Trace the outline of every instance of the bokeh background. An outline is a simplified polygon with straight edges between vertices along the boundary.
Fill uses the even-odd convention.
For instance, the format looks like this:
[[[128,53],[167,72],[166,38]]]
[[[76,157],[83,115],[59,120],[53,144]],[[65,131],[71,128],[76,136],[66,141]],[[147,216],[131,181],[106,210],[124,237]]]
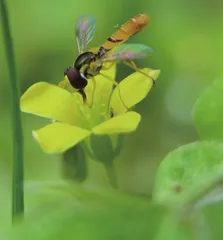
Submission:
[[[156,168],[167,153],[180,145],[200,139],[193,125],[191,111],[198,95],[217,78],[222,76],[223,34],[222,30],[223,18],[223,2],[219,0],[177,0],[153,0],[149,1],[107,0],[85,0],[81,1],[69,0],[58,1],[52,0],[10,0],[8,4],[19,78],[21,87],[21,94],[32,84],[39,81],[45,81],[57,84],[63,77],[63,72],[66,67],[71,64],[77,56],[77,50],[74,32],[75,21],[78,16],[86,14],[93,14],[97,20],[97,28],[95,37],[89,47],[100,45],[106,38],[116,30],[115,25],[123,23],[138,13],[148,13],[151,19],[149,26],[128,41],[150,45],[154,50],[153,55],[147,59],[138,61],[137,64],[142,67],[150,67],[156,69],[161,69],[161,74],[155,86],[144,101],[137,105],[136,109],[142,116],[142,121],[137,131],[126,136],[124,146],[120,156],[115,160],[120,188],[130,191],[150,195]],[[0,30],[0,172],[1,212],[8,222],[10,215],[10,208],[12,161],[12,132],[11,123],[9,78],[4,49],[3,39]],[[34,116],[22,114],[24,138],[25,170],[25,180],[53,180],[61,177],[61,157],[42,153],[39,147],[33,139],[30,130],[43,126],[47,121]],[[96,184],[104,185],[106,181],[103,168],[97,164],[91,163],[89,181]],[[119,80],[131,73],[131,69],[119,64],[117,77]]]

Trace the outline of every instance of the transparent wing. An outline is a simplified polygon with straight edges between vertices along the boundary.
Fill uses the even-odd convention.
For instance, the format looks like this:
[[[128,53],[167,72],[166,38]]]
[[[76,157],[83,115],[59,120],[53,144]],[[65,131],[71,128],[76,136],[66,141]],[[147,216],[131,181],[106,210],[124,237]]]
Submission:
[[[96,25],[96,21],[94,17],[90,15],[84,15],[86,16],[81,16],[77,19],[76,28],[76,39],[78,47],[78,50],[80,54],[83,53],[84,50],[87,45],[92,39],[95,33]]]
[[[152,48],[142,44],[122,44],[109,51],[102,56],[100,60],[100,61],[104,62],[108,62],[122,60],[129,60],[140,59],[146,57],[152,53],[153,52]]]

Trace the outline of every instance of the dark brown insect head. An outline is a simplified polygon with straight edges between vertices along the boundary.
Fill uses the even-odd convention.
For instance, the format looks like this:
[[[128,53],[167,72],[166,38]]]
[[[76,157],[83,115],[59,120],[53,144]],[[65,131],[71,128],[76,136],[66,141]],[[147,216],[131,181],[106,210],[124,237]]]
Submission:
[[[68,76],[67,77],[71,85],[76,89],[82,89],[86,87],[88,82],[87,83],[87,79],[84,78],[77,69],[72,67],[68,67],[64,72],[64,76]]]

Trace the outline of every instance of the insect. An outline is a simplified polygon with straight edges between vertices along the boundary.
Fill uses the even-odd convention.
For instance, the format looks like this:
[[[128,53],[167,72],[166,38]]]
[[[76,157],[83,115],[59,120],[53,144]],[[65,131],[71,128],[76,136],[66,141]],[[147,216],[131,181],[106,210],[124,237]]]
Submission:
[[[147,56],[152,52],[151,48],[142,44],[122,44],[125,42],[132,36],[141,30],[147,25],[149,21],[149,17],[145,14],[138,14],[125,23],[103,43],[96,53],[92,51],[84,51],[89,42],[93,39],[95,32],[96,26],[96,22],[94,17],[90,15],[82,16],[78,18],[76,25],[76,38],[79,55],[74,63],[74,65],[69,67],[65,70],[64,74],[68,79],[70,83],[82,96],[84,103],[88,102],[87,101],[87,97],[85,93],[84,89],[87,85],[90,78],[93,82],[93,88],[92,101],[91,105],[92,107],[94,93],[96,85],[95,76],[100,74],[109,80],[113,82],[114,85],[118,86],[118,83],[113,79],[101,72],[101,70],[106,70],[105,63],[111,62],[110,66],[118,61],[121,61],[136,71],[140,72],[145,75],[149,78],[154,82],[154,80],[140,69],[136,66],[132,60],[142,58]],[[121,97],[120,89],[118,88],[120,98],[124,105],[127,109]],[[65,84],[63,80],[60,84],[61,88]]]

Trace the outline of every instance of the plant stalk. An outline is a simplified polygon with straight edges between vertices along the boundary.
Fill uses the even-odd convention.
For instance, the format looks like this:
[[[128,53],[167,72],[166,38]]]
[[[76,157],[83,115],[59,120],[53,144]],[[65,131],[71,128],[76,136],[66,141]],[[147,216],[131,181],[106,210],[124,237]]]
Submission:
[[[24,216],[24,200],[23,177],[23,140],[21,119],[20,110],[20,92],[19,83],[16,72],[16,67],[13,46],[12,36],[11,36],[7,5],[5,0],[0,0],[0,14],[2,29],[4,40],[6,55],[7,62],[9,71],[9,75],[11,94],[11,105],[12,117],[11,115],[12,123],[13,145],[13,169],[12,192],[12,221],[14,221],[17,216]]]
[[[107,176],[110,184],[112,188],[113,187],[115,189],[119,188],[118,187],[116,179],[116,174],[113,162],[108,162],[110,163],[104,163],[104,164],[106,171]]]

